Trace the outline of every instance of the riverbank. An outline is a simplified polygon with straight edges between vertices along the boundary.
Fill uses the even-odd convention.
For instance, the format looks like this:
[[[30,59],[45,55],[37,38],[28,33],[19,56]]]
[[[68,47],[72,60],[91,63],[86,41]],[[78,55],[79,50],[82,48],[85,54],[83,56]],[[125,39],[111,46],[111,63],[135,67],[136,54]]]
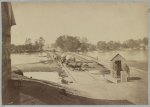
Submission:
[[[41,80],[26,79],[22,79],[21,82],[21,87],[11,87],[12,96],[13,100],[12,100],[11,104],[19,104],[28,105],[32,104],[45,105],[49,104],[52,105],[79,105],[77,104],[84,105],[105,105],[103,104],[112,105],[112,104],[115,105],[121,104],[125,105],[129,104],[129,105],[133,104],[133,103],[126,100],[116,100],[100,99],[96,99],[87,97],[82,95],[84,92],[76,90],[67,86],[65,86],[49,82],[39,81]]]

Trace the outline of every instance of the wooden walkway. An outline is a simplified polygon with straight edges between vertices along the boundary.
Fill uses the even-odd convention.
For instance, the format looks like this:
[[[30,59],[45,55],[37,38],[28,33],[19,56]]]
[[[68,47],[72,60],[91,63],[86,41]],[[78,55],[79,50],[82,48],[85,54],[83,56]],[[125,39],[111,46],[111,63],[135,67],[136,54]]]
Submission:
[[[74,70],[68,67],[64,64],[63,64],[58,61],[57,60],[58,65],[63,69],[68,76],[68,78],[74,82],[74,83],[81,84],[87,84],[96,83],[102,80],[104,80],[104,79],[103,75],[97,75],[99,76],[91,74],[90,72],[85,70],[86,71],[82,71]],[[94,62],[92,61],[96,62],[92,59],[92,60],[84,58],[85,57],[79,56],[77,57],[79,57],[85,60],[89,62]],[[78,56],[76,55],[78,54],[68,53],[76,56]]]

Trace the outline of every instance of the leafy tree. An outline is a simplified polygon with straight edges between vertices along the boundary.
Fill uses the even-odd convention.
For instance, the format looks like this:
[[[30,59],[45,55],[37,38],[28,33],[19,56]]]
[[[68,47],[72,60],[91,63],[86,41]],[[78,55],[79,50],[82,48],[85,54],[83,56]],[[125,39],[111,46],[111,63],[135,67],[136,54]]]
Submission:
[[[104,41],[99,41],[97,44],[97,48],[100,50],[106,50],[107,48],[107,43]]]
[[[79,38],[80,44],[80,50],[83,52],[87,52],[89,50],[89,46],[88,39],[85,37],[81,37],[83,38]]]
[[[121,45],[121,43],[119,42],[114,42],[114,50],[119,49],[120,49]]]
[[[81,43],[88,43],[88,39],[86,37],[82,37],[80,40]]]
[[[144,43],[142,44],[148,45],[148,38],[146,37],[144,37],[142,41]]]
[[[138,48],[140,44],[139,45],[138,40],[130,39],[126,41],[127,47],[132,48]]]
[[[39,42],[36,40],[33,47],[34,47],[34,50],[38,51],[40,49],[39,46]]]
[[[80,44],[80,41],[76,38],[78,37],[76,37],[65,35],[58,37],[56,41],[56,45],[59,47],[64,51],[75,51],[79,48]]]
[[[25,45],[32,44],[31,39],[32,38],[26,38],[25,43]]]
[[[113,41],[109,41],[107,44],[107,49],[112,50],[114,49],[114,42]]]
[[[26,38],[25,43],[25,49],[29,51],[31,50],[32,46],[31,38]]]
[[[89,51],[95,51],[96,49],[96,45],[92,44],[89,44],[89,48],[88,46]]]
[[[83,52],[87,52],[89,47],[89,44],[87,43],[81,43],[80,46],[81,51]]]
[[[39,46],[39,50],[42,51],[43,49],[43,47],[45,43],[45,41],[43,37],[40,37],[38,42]]]

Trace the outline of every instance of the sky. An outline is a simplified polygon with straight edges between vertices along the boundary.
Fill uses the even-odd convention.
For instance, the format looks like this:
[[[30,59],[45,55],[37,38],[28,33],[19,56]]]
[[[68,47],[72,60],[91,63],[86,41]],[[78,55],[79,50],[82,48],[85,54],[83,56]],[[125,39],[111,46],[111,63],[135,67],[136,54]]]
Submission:
[[[128,39],[137,39],[147,37],[147,20],[148,22],[147,15],[147,4],[145,3],[109,3],[53,3],[41,3],[43,2],[37,3],[32,2],[28,3],[26,2],[22,3],[16,2],[11,4],[12,6],[16,22],[16,25],[12,27],[11,34],[12,32],[12,37],[11,42],[14,44],[24,44],[26,39],[27,38],[31,38],[33,42],[40,37],[44,38],[47,44],[54,43],[57,38],[62,35],[68,35],[73,36],[86,37],[89,41],[91,43],[95,44],[99,41],[110,41],[110,40],[123,42]]]

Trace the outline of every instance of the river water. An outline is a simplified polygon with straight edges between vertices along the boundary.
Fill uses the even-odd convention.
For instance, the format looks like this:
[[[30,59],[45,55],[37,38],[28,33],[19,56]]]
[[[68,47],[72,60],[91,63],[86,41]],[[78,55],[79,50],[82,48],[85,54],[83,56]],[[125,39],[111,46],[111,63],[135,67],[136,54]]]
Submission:
[[[129,51],[117,51],[97,52],[99,51],[90,52],[86,53],[86,55],[91,56],[95,58],[97,58],[97,57],[101,60],[111,60],[115,55],[119,53],[120,54],[129,62],[132,62],[128,64],[132,65],[131,66],[136,68],[141,69],[145,71],[147,71],[148,53],[147,51],[131,50],[133,51],[127,50]],[[46,56],[46,53],[41,54],[37,53],[33,53],[35,54],[11,54],[11,60],[12,66],[14,66],[20,64],[25,64],[39,62],[45,60],[47,60],[47,58],[42,56]],[[51,81],[59,83],[60,81],[58,74],[58,72],[24,72],[24,75],[30,78],[31,77],[36,79],[43,80]]]
[[[132,65],[135,67],[140,68],[144,68],[142,69],[147,70],[148,56],[148,51],[138,50],[128,50],[124,51],[115,51],[99,52],[98,51],[90,52],[86,53],[86,55],[91,56],[95,58],[98,58],[100,60],[111,60],[115,55],[119,53],[120,54]],[[47,55],[45,54],[47,53],[38,54],[40,53],[36,53],[32,54],[11,54],[11,61],[12,65],[23,64],[32,63],[39,62],[43,60],[47,60],[47,57],[42,57]]]
[[[96,51],[92,52],[88,52],[87,55],[97,58],[98,56],[99,59],[106,60],[111,60],[115,55],[119,53],[121,55],[128,61],[132,61],[147,62],[148,60],[148,51],[138,50],[127,50],[125,51],[114,51],[100,52]]]
[[[124,51],[114,51],[100,52],[96,51],[94,52],[90,52],[86,53],[86,55],[91,56],[95,58],[98,58],[98,60],[111,60],[115,55],[119,53],[121,55],[125,58],[127,62],[130,67],[134,67],[138,69],[140,69],[146,71],[148,70],[148,52],[147,50],[143,51],[145,50],[128,50]]]
[[[46,53],[38,54],[40,53],[36,53],[32,54],[34,53],[30,54],[24,53],[22,54],[11,54],[11,63],[12,65],[23,64],[32,63],[39,62],[43,60],[47,60],[47,58],[46,57],[42,57],[42,56],[46,56]]]

